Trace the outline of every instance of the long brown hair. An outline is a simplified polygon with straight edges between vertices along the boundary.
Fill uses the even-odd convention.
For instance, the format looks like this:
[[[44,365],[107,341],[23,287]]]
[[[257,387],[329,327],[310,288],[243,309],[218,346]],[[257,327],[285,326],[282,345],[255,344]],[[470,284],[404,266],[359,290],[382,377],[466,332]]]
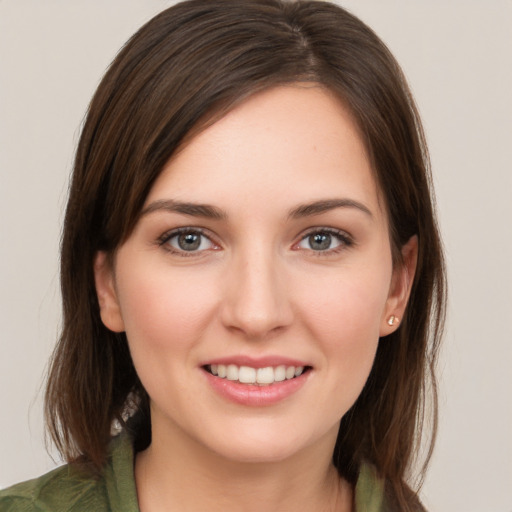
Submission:
[[[99,471],[104,463],[114,422],[135,428],[139,448],[150,444],[149,400],[135,372],[124,333],[115,334],[101,323],[93,276],[93,259],[99,249],[112,255],[133,230],[149,190],[164,166],[183,141],[257,91],[281,84],[302,81],[319,82],[334,92],[350,108],[360,128],[389,217],[394,264],[400,266],[400,248],[415,234],[419,241],[418,266],[408,306],[400,328],[379,345],[374,366],[362,394],[342,420],[333,459],[341,475],[354,483],[361,460],[370,461],[387,481],[391,498],[404,510],[412,510],[419,503],[404,481],[418,450],[426,411],[431,411],[424,470],[431,453],[437,421],[437,402],[434,370],[445,310],[445,277],[442,250],[435,218],[427,149],[417,111],[400,68],[382,41],[357,18],[334,4],[318,1],[247,0],[189,0],[167,9],[143,26],[126,44],[111,65],[92,100],[78,146],[63,231],[61,255],[61,282],[63,302],[63,331],[51,361],[46,398],[46,414],[50,435],[68,461],[86,460]]]

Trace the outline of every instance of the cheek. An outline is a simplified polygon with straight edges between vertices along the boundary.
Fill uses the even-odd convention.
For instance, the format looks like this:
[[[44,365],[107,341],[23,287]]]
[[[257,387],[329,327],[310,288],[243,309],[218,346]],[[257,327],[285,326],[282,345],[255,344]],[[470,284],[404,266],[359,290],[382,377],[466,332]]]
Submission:
[[[131,266],[131,272],[119,272],[118,292],[129,348],[138,376],[151,397],[161,403],[167,403],[168,396],[173,396],[172,407],[178,407],[179,399],[193,401],[194,397],[187,385],[189,368],[196,363],[195,352],[202,334],[210,322],[215,308],[210,288],[205,286],[204,277],[191,272],[172,272],[164,265],[152,265],[147,263],[139,267]]]
[[[214,305],[214,298],[205,284],[205,277],[201,273],[183,272],[169,272],[168,268],[146,265],[144,271],[124,272],[124,279],[118,282],[119,301],[128,339],[131,347],[137,344],[143,345],[146,350],[169,350],[176,351],[191,347],[203,328],[207,325],[213,313]],[[201,289],[202,293],[196,291]]]
[[[335,278],[316,281],[316,286],[309,286],[310,292],[302,294],[302,318],[313,339],[320,347],[325,356],[324,365],[330,371],[332,392],[343,399],[342,410],[346,411],[356,399],[362,389],[371,370],[379,341],[380,324],[388,293],[389,286],[388,273],[357,272],[353,271]]]
[[[301,307],[312,328],[321,330],[323,337],[335,340],[341,337],[357,345],[365,337],[378,338],[382,314],[384,312],[388,295],[390,277],[385,274],[366,272],[357,273],[348,271],[346,275],[334,276],[328,276],[323,279],[314,279],[310,286],[299,294],[302,298]]]

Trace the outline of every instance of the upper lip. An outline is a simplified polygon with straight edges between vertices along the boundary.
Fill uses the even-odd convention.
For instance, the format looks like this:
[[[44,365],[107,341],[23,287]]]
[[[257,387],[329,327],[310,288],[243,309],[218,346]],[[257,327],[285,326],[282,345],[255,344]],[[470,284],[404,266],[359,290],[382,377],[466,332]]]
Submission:
[[[204,362],[201,366],[214,365],[220,365],[218,364],[226,365],[233,364],[237,366],[245,366],[255,368],[259,368],[283,366],[292,366],[296,367],[305,366],[311,366],[305,362],[297,359],[275,355],[271,355],[260,357],[255,357],[243,355],[238,355],[234,356],[229,356],[210,359]]]

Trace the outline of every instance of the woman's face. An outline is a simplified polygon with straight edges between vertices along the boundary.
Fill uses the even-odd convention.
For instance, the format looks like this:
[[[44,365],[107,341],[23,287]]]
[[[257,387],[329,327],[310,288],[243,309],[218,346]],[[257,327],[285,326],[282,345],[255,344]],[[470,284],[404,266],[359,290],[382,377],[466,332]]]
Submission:
[[[103,321],[111,330],[126,332],[136,370],[151,399],[153,438],[177,439],[234,461],[279,461],[323,442],[333,446],[340,420],[360,394],[371,369],[379,339],[396,328],[387,324],[390,315],[401,315],[407,293],[406,271],[393,271],[387,219],[361,138],[348,110],[321,86],[298,85],[280,87],[255,95],[202,132],[169,161],[149,193],[142,214],[130,238],[117,250],[113,272],[108,267],[103,253],[98,255],[95,270]]]

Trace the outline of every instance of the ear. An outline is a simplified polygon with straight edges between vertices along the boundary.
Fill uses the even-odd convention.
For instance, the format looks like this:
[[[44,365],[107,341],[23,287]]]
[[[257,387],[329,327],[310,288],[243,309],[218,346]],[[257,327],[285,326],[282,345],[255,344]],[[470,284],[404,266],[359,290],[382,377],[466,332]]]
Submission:
[[[415,234],[402,248],[402,262],[394,268],[392,278],[390,289],[383,316],[381,319],[380,336],[385,336],[393,332],[397,329],[405,311],[413,283],[416,270],[418,253],[418,239]]]
[[[112,331],[117,332],[122,332],[125,330],[115,286],[114,272],[111,264],[105,252],[100,251],[96,254],[94,264],[94,271],[96,291],[100,308],[100,313],[103,324]]]

